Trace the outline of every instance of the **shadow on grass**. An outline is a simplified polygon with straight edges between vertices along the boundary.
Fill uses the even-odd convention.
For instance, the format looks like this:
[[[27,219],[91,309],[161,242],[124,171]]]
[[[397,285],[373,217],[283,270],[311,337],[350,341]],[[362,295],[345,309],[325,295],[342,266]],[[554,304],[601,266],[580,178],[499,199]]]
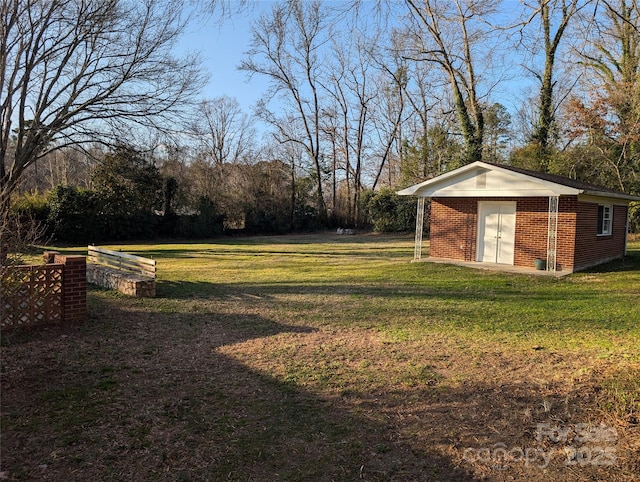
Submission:
[[[583,273],[602,273],[617,272],[640,271],[640,250],[630,250],[624,258],[615,260],[581,271]]]
[[[602,316],[601,312],[593,309],[595,301],[604,297],[597,284],[586,285],[554,279],[532,280],[525,277],[514,278],[507,275],[501,278],[476,276],[470,280],[440,284],[362,284],[293,283],[289,282],[251,283],[171,282],[163,281],[158,284],[158,293],[169,310],[179,311],[215,309],[215,303],[231,303],[284,313],[298,320],[314,320],[339,326],[374,327],[386,332],[396,330],[408,324],[421,333],[433,329],[473,331],[478,330],[494,334],[542,335],[555,332],[566,333],[625,333],[635,328],[638,318],[633,308],[633,296],[625,292],[609,294],[607,300],[616,309],[608,316]]]
[[[188,249],[181,248],[173,249],[165,249],[157,251],[151,250],[146,250],[135,253],[146,257],[150,257],[160,262],[164,259],[200,259],[205,258],[215,260],[222,260],[228,258],[240,259],[245,258],[257,259],[266,257],[327,258],[340,258],[347,257],[355,259],[390,259],[394,258],[409,259],[408,250],[395,250],[388,247],[367,247],[366,251],[358,250],[349,244],[349,249],[333,249],[326,251],[315,249],[307,251],[298,250],[266,249],[262,247],[240,247],[236,245],[227,249],[221,249],[217,247],[213,249],[200,249],[196,248]]]
[[[158,297],[177,300],[198,299],[202,300],[229,299],[271,299],[283,295],[348,295],[395,299],[408,298],[422,298],[426,300],[435,298],[446,301],[490,301],[510,299],[531,299],[537,301],[566,301],[567,293],[553,285],[557,280],[550,280],[551,285],[534,288],[520,288],[508,282],[498,283],[492,281],[484,286],[479,278],[477,283],[430,284],[386,284],[340,283],[314,282],[295,283],[284,281],[261,283],[238,282],[228,283],[219,283],[204,281],[171,281],[163,280],[157,282]],[[593,290],[581,289],[571,293],[572,300],[591,299],[597,292]]]
[[[232,313],[164,313],[142,310],[135,300],[92,297],[90,321],[83,326],[52,328],[40,333],[26,333],[17,344],[8,343],[2,350],[2,418],[3,474],[11,479],[88,480],[430,480],[471,481],[475,478],[438,450],[426,445],[417,452],[387,423],[374,416],[361,416],[335,402],[320,397],[295,384],[272,377],[268,371],[252,369],[221,350],[241,343],[258,343],[270,337],[285,337],[291,344],[315,331],[310,327],[278,323],[254,314]]]
[[[185,259],[203,257],[219,258],[227,256],[268,256],[279,255],[333,257],[337,256],[368,257],[401,257],[408,258],[412,252],[412,246],[403,247],[389,246],[388,242],[405,242],[412,238],[400,235],[368,235],[342,236],[330,233],[266,236],[226,237],[214,239],[148,241],[136,244],[130,242],[116,243],[106,243],[117,251],[121,245],[124,250],[161,261],[165,259]],[[361,250],[361,245],[367,245],[366,251]],[[154,249],[159,244],[163,245],[161,249]]]

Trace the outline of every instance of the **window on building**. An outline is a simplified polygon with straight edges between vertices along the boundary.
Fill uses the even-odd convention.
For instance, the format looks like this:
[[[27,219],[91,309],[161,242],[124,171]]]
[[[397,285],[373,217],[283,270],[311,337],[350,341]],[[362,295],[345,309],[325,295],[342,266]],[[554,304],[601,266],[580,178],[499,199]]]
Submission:
[[[611,205],[598,205],[598,226],[597,235],[610,235],[612,231],[612,220],[613,210]]]

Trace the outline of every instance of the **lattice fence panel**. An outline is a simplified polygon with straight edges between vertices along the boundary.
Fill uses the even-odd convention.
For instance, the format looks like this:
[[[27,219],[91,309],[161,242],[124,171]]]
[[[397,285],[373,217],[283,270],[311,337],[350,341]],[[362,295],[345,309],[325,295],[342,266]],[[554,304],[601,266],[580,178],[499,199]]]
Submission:
[[[58,264],[35,266],[18,266],[6,268],[2,271],[0,303],[1,310],[0,325],[1,329],[47,323],[55,323],[63,321],[63,266]]]

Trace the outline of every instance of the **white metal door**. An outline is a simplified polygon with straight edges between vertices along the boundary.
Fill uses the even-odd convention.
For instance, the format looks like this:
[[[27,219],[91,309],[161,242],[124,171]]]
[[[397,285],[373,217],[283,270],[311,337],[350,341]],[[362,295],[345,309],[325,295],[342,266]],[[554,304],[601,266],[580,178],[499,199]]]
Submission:
[[[514,265],[514,259],[515,223],[516,215],[516,202],[479,202],[478,209],[478,222],[477,253],[476,260],[482,262],[489,262],[503,264]]]

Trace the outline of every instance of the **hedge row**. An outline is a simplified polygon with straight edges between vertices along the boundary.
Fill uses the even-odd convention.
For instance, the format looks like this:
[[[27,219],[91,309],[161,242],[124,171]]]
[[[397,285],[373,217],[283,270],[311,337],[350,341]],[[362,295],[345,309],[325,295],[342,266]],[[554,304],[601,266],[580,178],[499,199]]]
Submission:
[[[47,235],[60,242],[87,244],[108,241],[141,240],[163,237],[190,239],[198,239],[214,237],[227,232],[254,234],[279,234],[317,230],[330,227],[320,225],[318,213],[312,206],[296,206],[292,212],[290,206],[260,206],[248,205],[244,207],[244,225],[242,229],[225,230],[225,219],[214,203],[205,198],[201,198],[193,214],[177,214],[170,212],[166,215],[139,209],[131,209],[131,205],[124,202],[115,204],[113,197],[105,197],[98,192],[76,187],[59,186],[46,195],[23,195],[14,206],[14,210],[23,217],[36,220],[46,227]],[[390,188],[375,192],[369,191],[364,193],[361,199],[363,219],[360,227],[382,232],[404,232],[413,230],[415,225],[415,199],[397,196]]]

